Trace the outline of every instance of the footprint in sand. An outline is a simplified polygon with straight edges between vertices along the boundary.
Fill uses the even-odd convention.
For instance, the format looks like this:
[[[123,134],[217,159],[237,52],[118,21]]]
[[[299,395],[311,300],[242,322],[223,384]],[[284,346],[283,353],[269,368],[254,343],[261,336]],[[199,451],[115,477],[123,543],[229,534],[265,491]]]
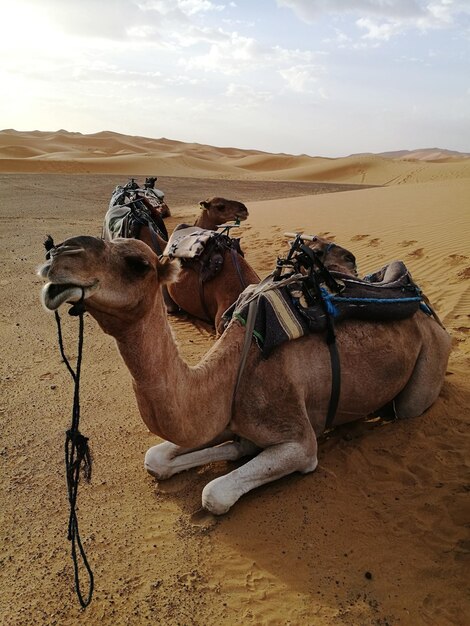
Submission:
[[[250,570],[246,576],[246,580],[245,587],[250,591],[254,591],[258,589],[263,577],[261,575],[257,569],[256,565],[252,570]]]
[[[458,272],[458,274],[457,274],[459,278],[468,279],[470,278],[470,266],[468,267],[467,267]]]
[[[191,514],[190,518],[190,522],[192,526],[204,529],[209,528],[217,524],[217,517],[211,513],[202,508],[201,508]]]
[[[378,238],[374,238],[373,240],[372,238],[368,244],[368,246],[373,247],[377,247],[382,243],[380,239]]]
[[[424,255],[424,249],[422,248],[418,248],[408,254],[407,256],[411,258],[422,258]]]
[[[468,258],[467,256],[459,254],[450,254],[446,259],[446,260],[449,264],[454,266],[467,260]]]
[[[367,234],[357,234],[350,239],[350,241],[360,241],[365,239],[369,237],[369,235]]]
[[[415,240],[405,240],[401,242],[400,245],[404,247],[408,247],[408,246],[416,244],[418,242]]]

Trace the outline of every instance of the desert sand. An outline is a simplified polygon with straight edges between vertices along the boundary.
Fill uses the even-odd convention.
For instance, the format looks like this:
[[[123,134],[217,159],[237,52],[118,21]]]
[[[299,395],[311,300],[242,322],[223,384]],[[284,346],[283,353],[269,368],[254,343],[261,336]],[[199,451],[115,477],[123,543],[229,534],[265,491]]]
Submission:
[[[436,152],[396,158],[362,155],[337,159],[269,154],[104,133],[88,136],[62,131],[54,133],[0,132],[0,194],[2,229],[1,380],[1,527],[2,549],[0,621],[6,625],[150,624],[175,625],[411,625],[464,626],[470,619],[468,580],[469,549],[469,403],[470,159]],[[192,470],[157,484],[142,468],[145,450],[158,442],[140,420],[128,373],[111,340],[86,316],[81,396],[81,432],[89,437],[94,460],[92,483],[80,485],[78,515],[82,539],[96,579],[92,604],[83,612],[75,595],[67,530],[68,510],[63,453],[64,436],[71,419],[73,386],[59,354],[54,317],[44,311],[38,298],[43,281],[34,274],[44,257],[43,240],[49,232],[57,242],[77,234],[99,235],[111,191],[132,176],[156,175],[173,213],[167,227],[196,218],[199,200],[217,194],[246,202],[251,215],[238,231],[247,259],[263,277],[273,269],[277,255],[287,252],[284,230],[321,234],[353,250],[361,274],[365,274],[396,258],[404,261],[453,336],[453,349],[444,387],[438,401],[421,417],[406,421],[364,420],[332,431],[320,442],[318,470],[308,476],[293,475],[245,495],[228,514],[217,519],[199,514],[201,490],[211,479],[230,470],[235,464],[219,463]],[[183,356],[195,364],[216,340],[209,327],[183,317],[170,319]],[[76,355],[77,321],[62,311],[67,354]]]

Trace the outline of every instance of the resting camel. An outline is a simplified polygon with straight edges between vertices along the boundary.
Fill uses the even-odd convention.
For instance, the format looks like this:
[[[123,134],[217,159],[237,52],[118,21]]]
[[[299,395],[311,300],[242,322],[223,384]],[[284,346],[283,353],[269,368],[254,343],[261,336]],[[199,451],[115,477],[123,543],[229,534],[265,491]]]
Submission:
[[[225,310],[233,303],[248,284],[259,282],[259,277],[241,255],[226,250],[223,255],[223,267],[219,274],[209,281],[204,283],[200,280],[201,266],[198,261],[187,261],[182,269],[178,282],[163,290],[168,312],[175,313],[182,310],[195,317],[206,321],[215,326],[217,332],[221,332],[221,317]],[[241,202],[218,197],[200,202],[201,213],[194,225],[209,230],[217,230],[218,226],[226,222],[247,219],[248,213],[247,207]],[[162,227],[155,209],[151,204],[146,202],[151,217],[156,221],[152,229],[147,224],[141,224],[135,236],[154,250],[156,254],[161,255],[166,247],[167,239],[163,236]],[[105,239],[115,235],[108,229],[104,227]]]
[[[243,221],[247,219],[248,215],[248,210],[246,206],[240,202],[219,197],[215,197],[199,202],[201,213],[194,223],[195,226],[208,230],[217,230],[220,225],[232,221]],[[142,226],[138,238],[146,243],[159,255],[164,250],[166,243],[166,239],[157,234],[157,239],[158,244],[157,248],[155,245],[155,237],[152,237],[148,226]]]
[[[166,441],[149,449],[145,457],[145,468],[160,481],[184,470],[218,460],[234,460],[246,456],[252,457],[247,463],[206,485],[202,493],[202,506],[215,514],[224,514],[246,492],[294,472],[311,473],[317,466],[317,436],[322,432],[330,394],[331,372],[328,348],[321,334],[311,334],[279,346],[271,358],[263,359],[252,341],[238,393],[233,397],[245,330],[235,318],[198,365],[190,367],[181,357],[168,321],[161,288],[178,277],[178,264],[169,260],[160,261],[150,248],[138,240],[120,239],[108,242],[94,237],[80,236],[69,239],[51,250],[50,259],[38,271],[47,282],[41,294],[46,309],[55,310],[64,302],[75,302],[83,298],[86,309],[104,331],[116,339],[118,349],[130,372],[140,413],[149,430]],[[437,398],[443,383],[450,350],[450,336],[435,320],[419,310],[411,318],[387,323],[347,320],[336,326],[337,343],[342,365],[341,392],[334,425],[365,417],[393,400],[397,417],[405,418],[421,415]]]
[[[202,201],[199,204],[201,212],[194,225],[207,230],[217,230],[218,226],[224,223],[232,221],[243,221],[247,219],[248,215],[248,209],[243,203],[219,197],[213,197],[213,198]]]
[[[222,331],[222,316],[226,309],[232,304],[247,285],[259,282],[259,277],[242,255],[227,249],[223,254],[223,266],[220,272],[213,278],[207,282],[202,283],[200,279],[201,266],[198,260],[187,260],[181,270],[178,281],[167,286],[167,291],[170,297],[171,301],[166,300],[170,312],[180,309],[197,318],[208,322],[214,326],[219,335]],[[199,202],[202,212],[196,221],[194,225],[207,230],[216,230],[220,225],[230,221],[241,220],[246,220],[248,216],[248,209],[243,203],[218,197]],[[158,253],[164,250],[166,242],[159,236],[152,236],[148,227],[143,226],[138,237]],[[154,243],[155,237],[159,245],[160,250],[156,249]]]

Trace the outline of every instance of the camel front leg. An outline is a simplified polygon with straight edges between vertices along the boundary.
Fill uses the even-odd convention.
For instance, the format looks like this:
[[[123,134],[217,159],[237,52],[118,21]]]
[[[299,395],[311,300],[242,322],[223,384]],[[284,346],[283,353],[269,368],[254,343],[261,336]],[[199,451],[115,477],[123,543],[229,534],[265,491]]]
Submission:
[[[145,455],[144,466],[147,471],[159,480],[166,479],[177,473],[212,462],[223,460],[236,460],[244,456],[256,454],[259,448],[249,441],[245,439],[233,441],[233,434],[227,431],[202,448],[194,448],[190,449],[181,447],[169,442],[164,442],[149,449]]]
[[[227,512],[231,507],[242,495],[259,486],[276,480],[291,473],[298,471],[302,473],[308,473],[314,471],[317,466],[317,444],[314,438],[314,445],[297,442],[291,442],[274,445],[265,449],[243,466],[224,476],[219,477],[207,484],[202,493],[202,503],[203,507],[214,514],[219,515]]]

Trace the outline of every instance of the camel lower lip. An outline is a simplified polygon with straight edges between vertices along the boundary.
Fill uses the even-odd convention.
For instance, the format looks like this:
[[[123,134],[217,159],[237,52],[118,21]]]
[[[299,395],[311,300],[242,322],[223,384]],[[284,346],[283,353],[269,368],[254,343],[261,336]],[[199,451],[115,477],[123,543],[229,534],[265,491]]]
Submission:
[[[45,307],[50,310],[57,310],[64,302],[76,302],[83,297],[86,298],[93,286],[83,286],[74,284],[62,283],[49,283],[44,286],[42,293],[42,299]]]

